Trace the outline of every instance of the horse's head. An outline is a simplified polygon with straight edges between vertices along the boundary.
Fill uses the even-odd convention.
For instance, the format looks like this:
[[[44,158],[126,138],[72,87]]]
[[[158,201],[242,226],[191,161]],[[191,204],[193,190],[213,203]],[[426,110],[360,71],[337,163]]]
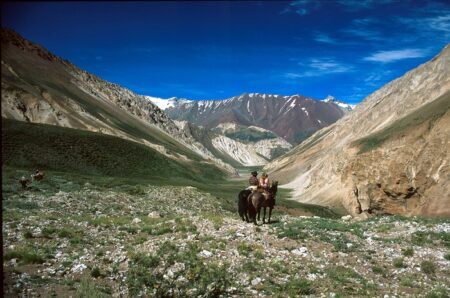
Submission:
[[[268,190],[270,194],[274,197],[276,194],[277,193],[278,181],[273,181],[270,186]]]

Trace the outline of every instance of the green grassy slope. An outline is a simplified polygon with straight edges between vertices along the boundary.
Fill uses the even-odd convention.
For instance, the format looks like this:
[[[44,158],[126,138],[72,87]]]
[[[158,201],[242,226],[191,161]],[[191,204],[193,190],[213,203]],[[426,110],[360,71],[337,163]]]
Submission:
[[[353,142],[353,146],[359,146],[360,148],[359,154],[370,151],[380,146],[387,141],[395,138],[404,134],[409,130],[428,121],[430,128],[434,122],[445,114],[450,108],[450,92],[448,92],[437,99],[429,103],[408,115],[396,121],[389,126],[377,132]]]
[[[2,164],[19,168],[40,168],[47,170],[70,172],[92,175],[99,175],[121,177],[145,177],[149,179],[185,179],[197,181],[221,179],[226,175],[216,167],[202,163],[183,162],[173,160],[150,148],[143,145],[116,137],[85,131],[40,124],[33,124],[12,120],[2,119]]]

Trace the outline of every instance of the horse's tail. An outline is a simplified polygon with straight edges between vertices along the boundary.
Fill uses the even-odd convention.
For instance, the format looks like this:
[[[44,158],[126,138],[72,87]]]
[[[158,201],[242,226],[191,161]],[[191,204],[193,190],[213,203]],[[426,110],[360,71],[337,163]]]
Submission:
[[[239,214],[246,212],[246,211],[248,208],[248,198],[251,193],[251,191],[249,190],[242,190],[238,195],[238,208]]]

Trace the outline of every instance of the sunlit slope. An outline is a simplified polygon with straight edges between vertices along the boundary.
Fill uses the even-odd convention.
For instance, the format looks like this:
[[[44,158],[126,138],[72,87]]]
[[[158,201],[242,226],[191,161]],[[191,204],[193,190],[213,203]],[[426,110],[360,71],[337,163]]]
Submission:
[[[286,154],[270,163],[266,168],[287,187],[295,189],[294,194],[296,200],[324,205],[343,205],[350,213],[365,216],[372,213],[404,214],[408,215],[417,214],[435,216],[450,216],[450,165],[450,110],[450,49],[448,45],[442,52],[430,61],[410,71],[403,76],[387,84],[369,96],[352,112],[330,126],[319,131]]]

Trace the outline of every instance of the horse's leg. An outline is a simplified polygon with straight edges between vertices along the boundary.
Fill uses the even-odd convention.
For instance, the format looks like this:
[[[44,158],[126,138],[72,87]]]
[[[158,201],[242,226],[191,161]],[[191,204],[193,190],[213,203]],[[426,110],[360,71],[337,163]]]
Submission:
[[[260,211],[261,207],[257,207],[259,208],[255,208],[254,223],[256,226],[257,224],[257,220],[260,220]]]
[[[271,221],[271,215],[273,208],[274,207],[269,207],[269,215],[268,222],[270,225]]]
[[[264,210],[263,215],[263,225],[265,223],[266,213],[266,207],[263,207]]]

